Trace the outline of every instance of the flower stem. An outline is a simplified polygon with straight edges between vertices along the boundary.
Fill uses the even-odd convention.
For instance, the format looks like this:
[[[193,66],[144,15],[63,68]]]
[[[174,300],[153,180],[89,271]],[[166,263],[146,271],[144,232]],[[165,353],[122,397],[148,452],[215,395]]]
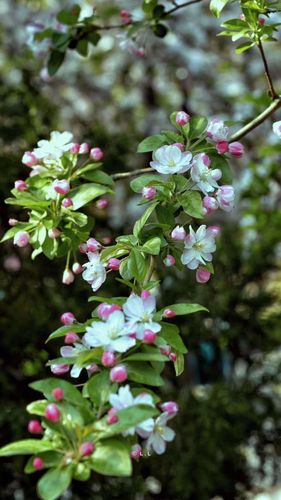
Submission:
[[[270,73],[269,68],[265,54],[262,43],[261,39],[259,39],[257,45],[260,52],[264,67],[266,79],[268,84],[269,91],[269,95],[270,95],[272,99],[275,99],[279,97],[275,91],[272,79]]]

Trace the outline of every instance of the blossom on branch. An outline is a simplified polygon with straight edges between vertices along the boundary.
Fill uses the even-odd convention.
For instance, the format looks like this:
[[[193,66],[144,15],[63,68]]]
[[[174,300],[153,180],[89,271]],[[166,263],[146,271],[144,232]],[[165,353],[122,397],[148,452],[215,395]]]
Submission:
[[[171,145],[169,146],[163,146],[159,148],[154,152],[153,157],[153,161],[150,162],[150,166],[157,171],[162,174],[168,174],[183,173],[189,170],[191,167],[192,154],[189,151],[183,152],[175,145]]]
[[[216,246],[215,239],[211,232],[209,234],[206,225],[201,225],[196,232],[193,230],[192,226],[188,226],[190,231],[186,238],[184,242],[184,250],[181,258],[181,262],[189,268],[193,270],[198,268],[201,264],[205,264],[212,261],[212,253],[216,250]]]

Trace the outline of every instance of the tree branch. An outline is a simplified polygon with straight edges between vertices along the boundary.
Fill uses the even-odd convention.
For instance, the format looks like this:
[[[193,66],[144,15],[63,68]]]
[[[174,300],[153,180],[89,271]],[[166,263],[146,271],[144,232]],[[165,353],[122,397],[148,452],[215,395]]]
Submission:
[[[151,172],[153,169],[149,167],[147,168],[139,169],[131,171],[121,173],[113,174],[112,177],[115,180],[131,177],[138,175],[138,174],[147,173]]]
[[[260,38],[257,45],[260,52],[264,67],[266,79],[267,80],[269,91],[269,95],[274,99],[279,97],[275,91],[272,79],[270,73],[268,64],[266,58],[261,40]]]
[[[190,1],[180,4],[179,4],[167,11],[163,14],[163,17],[165,17],[175,12],[180,9],[188,6],[193,4],[201,2],[203,0],[188,0]]]

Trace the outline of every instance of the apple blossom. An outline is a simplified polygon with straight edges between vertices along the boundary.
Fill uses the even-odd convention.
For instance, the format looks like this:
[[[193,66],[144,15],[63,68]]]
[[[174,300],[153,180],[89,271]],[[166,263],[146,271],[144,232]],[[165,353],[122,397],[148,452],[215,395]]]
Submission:
[[[147,290],[143,290],[141,293],[141,297],[142,299],[146,299],[151,296],[151,293]]]
[[[110,425],[117,423],[119,420],[118,416],[115,414],[110,414],[112,415],[108,415],[107,420],[107,424]]]
[[[176,120],[175,120],[178,125],[182,126],[186,125],[189,121],[190,119],[190,115],[183,111],[180,111],[176,113]]]
[[[153,157],[153,161],[150,162],[150,166],[157,171],[162,174],[168,174],[183,173],[191,168],[192,155],[189,151],[183,152],[175,145],[171,145],[169,146],[163,146],[159,148],[154,152]]]
[[[217,142],[215,148],[216,146],[216,149],[219,154],[223,154],[227,152],[229,149],[229,145],[227,141],[219,141],[221,142]]]
[[[49,238],[54,239],[58,238],[60,236],[61,232],[58,228],[52,228],[48,230],[48,234]]]
[[[32,464],[34,469],[38,471],[42,470],[44,468],[44,464],[45,466],[43,459],[39,457],[35,457],[33,460]]]
[[[95,363],[91,364],[87,369],[87,370],[89,374],[93,374],[99,371],[99,368],[97,364]]]
[[[175,436],[175,432],[170,428],[166,425],[170,417],[168,413],[164,412],[155,420],[153,430],[142,436],[148,438],[146,442],[145,447],[148,451],[154,450],[156,454],[163,454],[166,449],[166,442],[169,442],[173,440]]]
[[[18,191],[23,192],[23,191],[27,190],[27,185],[25,181],[21,180],[16,180],[14,184],[15,189]]]
[[[103,158],[104,154],[102,150],[99,147],[95,147],[90,150],[90,159],[94,160],[95,161],[99,161]]]
[[[78,143],[74,143],[71,145],[70,152],[73,154],[78,154],[80,150],[80,144]]]
[[[69,365],[63,364],[61,365],[51,365],[50,370],[51,368],[51,372],[55,375],[59,375],[57,376],[63,375],[68,372],[70,368]]]
[[[78,342],[80,341],[80,337],[74,332],[69,332],[65,335],[64,339],[64,343],[69,345],[70,344],[74,344],[72,343]]]
[[[143,187],[142,192],[142,197],[145,199],[150,201],[151,200],[155,198],[157,192],[155,187],[151,186],[149,188],[149,186],[147,187]]]
[[[234,203],[235,195],[233,186],[229,185],[222,185],[218,190],[216,194],[217,196],[217,200],[220,208],[227,212],[230,212],[233,208],[234,207]]]
[[[25,231],[19,231],[19,233],[18,231],[14,237],[13,242],[13,243],[19,247],[24,247],[28,245],[30,239],[29,234]]]
[[[102,209],[104,209],[108,207],[109,203],[107,199],[105,198],[100,198],[96,203],[97,208]]]
[[[110,380],[113,382],[121,383],[127,380],[128,374],[127,376],[127,371],[125,365],[120,365],[113,367],[110,371]]]
[[[62,206],[65,208],[69,208],[73,206],[73,202],[71,198],[67,197],[63,199],[62,202]]]
[[[228,149],[230,154],[235,157],[241,157],[244,153],[244,146],[239,142],[234,142],[229,144],[229,149]]]
[[[173,401],[169,401],[160,405],[161,410],[164,412],[169,413],[167,414],[171,417],[175,416],[178,412],[179,408],[177,403]]]
[[[272,127],[273,129],[274,134],[276,134],[278,138],[280,138],[281,140],[281,119],[280,121],[274,122]]]
[[[55,403],[51,403],[47,405],[45,409],[44,414],[47,420],[57,423],[60,419],[61,415],[60,411],[58,407]]]
[[[126,324],[123,312],[117,310],[115,311],[107,317],[106,321],[94,321],[91,325],[86,327],[85,341],[92,347],[103,347],[106,351],[121,352],[125,352],[136,344],[136,339],[129,337],[129,330]]]
[[[35,148],[33,152],[37,159],[40,159],[49,162],[53,160],[59,160],[63,154],[71,149],[72,145],[71,141],[73,137],[72,133],[66,132],[61,133],[57,131],[53,131],[50,135],[50,140],[40,140],[38,143],[38,148]]]
[[[82,352],[89,351],[89,345],[86,341],[85,336],[81,339],[81,342],[74,343],[73,346],[69,346],[69,345],[61,347],[60,352],[61,356],[67,358],[71,357],[75,358],[79,356]],[[82,370],[83,370],[84,366],[81,366],[75,363],[74,363],[71,369],[70,373],[71,377],[75,378],[79,377]],[[84,367],[87,369],[92,365],[88,365]]]
[[[65,179],[60,180],[56,179],[52,184],[55,191],[59,194],[63,195],[67,194],[70,190],[70,186],[69,182]]]
[[[170,360],[174,362],[176,362],[177,358],[177,357],[176,353],[172,352],[171,352],[168,357],[169,357]]]
[[[74,275],[71,270],[67,269],[65,269],[63,273],[62,282],[64,284],[68,285],[72,283],[73,283],[74,279],[75,279]]]
[[[76,319],[75,318],[74,314],[71,312],[66,312],[62,314],[60,318],[61,322],[65,325],[69,325],[74,323]]]
[[[227,139],[229,135],[229,128],[225,125],[223,121],[216,118],[209,121],[206,131],[207,131],[207,136],[214,141],[217,142],[227,141]]]
[[[83,243],[79,245],[79,249],[80,253],[84,254],[88,252],[89,251],[91,251],[88,248],[87,243]]]
[[[101,361],[102,365],[106,367],[112,367],[114,366],[116,362],[116,358],[115,354],[111,351],[106,351],[102,354]]]
[[[192,226],[189,226],[189,233],[186,238],[184,244],[184,250],[180,261],[190,269],[197,269],[201,263],[203,265],[207,262],[212,261],[212,254],[216,249],[216,245],[214,237],[212,234],[207,234],[207,230],[206,225],[201,225],[196,232],[193,230]]]
[[[167,255],[163,262],[164,262],[164,263],[166,267],[170,267],[174,265],[176,261],[174,257],[171,255]]]
[[[32,167],[38,163],[38,160],[34,153],[28,151],[26,152],[25,152],[22,158],[22,163],[29,167]]]
[[[88,282],[91,286],[93,291],[97,291],[99,289],[106,279],[106,274],[105,265],[101,262],[99,254],[92,252],[88,252],[87,255],[89,260],[90,261],[83,265],[84,270],[82,274],[83,279]]]
[[[153,315],[155,311],[156,303],[156,299],[151,294],[146,298],[142,298],[135,294],[131,294],[122,307],[125,314],[127,322],[127,326],[130,331],[136,333],[136,339],[143,340],[145,330],[150,330],[157,334],[161,329],[161,325],[153,321]]]
[[[113,304],[101,303],[98,307],[97,311],[100,318],[104,320],[111,314],[115,311],[120,310],[121,310],[121,307],[119,305],[115,304]]]
[[[181,143],[177,142],[177,143],[172,144],[177,147],[183,152],[185,149],[185,147],[183,143]]]
[[[134,444],[136,445],[133,445],[131,450],[130,455],[132,459],[137,460],[142,456],[142,449],[140,445],[138,444]]]
[[[72,266],[72,270],[76,275],[81,273],[83,272],[83,268],[80,263],[76,262],[74,262]]]
[[[195,188],[201,190],[206,196],[209,192],[213,192],[218,186],[217,181],[221,178],[222,174],[220,169],[210,169],[205,163],[203,153],[196,155],[193,159],[191,170],[191,178],[195,184]]]
[[[92,442],[85,442],[80,445],[79,451],[82,456],[90,456],[94,452],[95,446]]]
[[[52,394],[54,398],[58,401],[61,401],[64,397],[64,393],[63,389],[62,389],[58,387],[52,390]]]
[[[115,258],[111,258],[110,260],[109,258],[108,264],[108,268],[114,271],[118,271],[120,266],[121,262],[119,259]]]
[[[164,317],[168,318],[172,318],[176,316],[176,312],[173,310],[168,308],[164,310],[163,315]]]
[[[89,148],[90,149],[88,144],[87,143],[83,143],[80,145],[79,154],[86,154],[89,152]]]
[[[214,237],[216,237],[220,235],[221,233],[221,228],[222,227],[218,226],[212,225],[214,226],[210,226],[207,228],[206,235],[210,235]]]
[[[155,342],[157,335],[156,333],[150,330],[146,330],[144,331],[143,342],[146,344],[153,344]]]
[[[101,244],[95,239],[93,238],[89,238],[86,243],[86,252],[96,252],[101,248]],[[83,251],[82,253],[84,253]]]
[[[122,23],[126,25],[126,24],[130,24],[132,21],[132,17],[131,13],[127,10],[126,9],[122,9],[120,12],[120,16],[122,20]]]
[[[12,227],[14,227],[19,221],[17,219],[11,218],[8,220],[8,224]]]
[[[30,420],[28,423],[28,431],[33,434],[41,434],[43,433],[43,429],[41,424],[39,420]]]
[[[214,197],[206,196],[203,199],[203,205],[205,213],[205,214],[209,214],[213,212],[218,209],[219,205],[217,201]]]
[[[163,345],[159,346],[160,353],[166,356],[169,356],[171,352],[171,347],[168,345]]]
[[[203,284],[209,281],[210,277],[211,277],[211,273],[205,268],[199,267],[196,272],[196,281],[199,283]]]
[[[181,226],[177,225],[173,230],[171,233],[171,237],[176,241],[183,241],[186,237],[187,234],[183,226]]]

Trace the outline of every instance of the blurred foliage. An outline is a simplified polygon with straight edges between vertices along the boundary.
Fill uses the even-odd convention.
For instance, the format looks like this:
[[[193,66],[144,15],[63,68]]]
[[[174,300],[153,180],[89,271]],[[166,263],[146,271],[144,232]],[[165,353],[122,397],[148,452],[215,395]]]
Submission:
[[[280,229],[280,145],[270,132],[270,120],[244,140],[247,154],[242,162],[232,162],[240,198],[235,212],[227,225],[222,214],[210,216],[210,224],[221,223],[223,231],[215,262],[216,274],[208,285],[198,285],[190,272],[182,275],[169,271],[164,281],[162,292],[166,303],[191,299],[208,307],[210,315],[200,314],[178,321],[189,349],[186,359],[186,370],[178,380],[168,370],[162,397],[178,400],[181,410],[175,422],[177,437],[164,456],[145,459],[136,465],[133,479],[97,478],[86,484],[75,483],[70,498],[103,500],[112,498],[208,500],[216,496],[229,500],[242,498],[278,483],[280,479],[280,362],[280,270],[281,252]],[[145,136],[165,127],[168,114],[178,109],[245,122],[263,110],[268,102],[258,51],[236,56],[228,39],[216,38],[220,23],[209,14],[208,6],[199,3],[183,11],[172,20],[173,30],[163,40],[147,37],[147,57],[138,60],[120,49],[118,39],[110,32],[87,60],[74,55],[66,60],[62,71],[54,78],[47,78],[42,67],[43,58],[25,48],[27,23],[51,18],[57,11],[56,1],[14,1],[1,3],[1,118],[0,123],[1,199],[7,196],[15,179],[27,175],[20,161],[23,151],[34,146],[38,138],[46,137],[51,130],[71,130],[77,137],[106,150],[105,163],[108,173],[148,166],[143,155],[135,156],[136,145]],[[57,327],[60,313],[71,309],[82,321],[93,309],[87,302],[89,287],[79,277],[71,288],[63,287],[56,277],[61,274],[63,263],[55,262],[51,266],[43,256],[33,263],[26,256],[26,250],[15,249],[9,242],[1,246],[0,293],[1,366],[0,381],[2,390],[1,445],[22,437],[27,418],[24,408],[34,395],[26,386],[30,382],[47,374],[45,363],[49,355],[56,356],[56,345],[44,345],[45,337]],[[117,235],[119,231],[128,232],[137,210],[137,197],[130,192],[126,182],[120,182],[107,219],[98,219],[95,236]],[[35,478],[23,476],[23,458],[2,462],[1,498],[35,498]],[[268,45],[273,77],[277,77],[280,58],[278,45]],[[17,210],[3,205],[0,212],[2,233],[6,230],[8,217],[18,216]],[[128,8],[138,15],[138,1],[121,2],[119,8]],[[104,290],[105,294],[116,293],[113,279]],[[95,6],[109,5],[113,2],[98,1]],[[88,8],[91,2],[82,2]]]

